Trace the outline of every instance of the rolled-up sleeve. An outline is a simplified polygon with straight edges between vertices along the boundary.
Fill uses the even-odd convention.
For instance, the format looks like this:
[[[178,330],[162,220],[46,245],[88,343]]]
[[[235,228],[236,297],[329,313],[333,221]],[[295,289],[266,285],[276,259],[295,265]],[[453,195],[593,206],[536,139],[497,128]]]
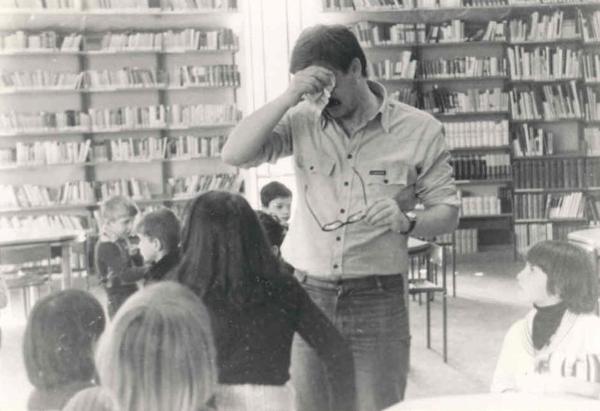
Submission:
[[[292,116],[291,111],[288,111],[275,127],[267,140],[260,149],[255,157],[247,162],[241,165],[242,168],[248,168],[255,167],[266,162],[274,164],[279,159],[293,154],[292,126]]]
[[[457,207],[461,206],[459,201],[450,163],[450,155],[446,148],[445,139],[442,125],[436,122],[430,126],[428,132],[433,136],[425,152],[423,160],[420,166],[421,169],[418,175],[416,185],[416,194],[422,203],[426,208],[440,204],[445,204]]]

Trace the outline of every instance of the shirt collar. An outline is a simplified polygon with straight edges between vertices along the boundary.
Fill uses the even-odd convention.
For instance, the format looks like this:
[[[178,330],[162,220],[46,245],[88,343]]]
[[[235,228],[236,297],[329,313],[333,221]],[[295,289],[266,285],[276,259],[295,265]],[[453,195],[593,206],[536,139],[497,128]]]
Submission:
[[[389,133],[390,127],[390,112],[391,108],[389,103],[388,94],[386,89],[381,83],[371,80],[367,80],[367,84],[369,88],[377,97],[381,99],[381,103],[378,109],[373,116],[369,121],[371,121],[377,117],[379,117],[380,122],[383,129],[386,133]],[[321,116],[321,125],[323,129],[327,126],[329,120],[330,120],[323,109]]]

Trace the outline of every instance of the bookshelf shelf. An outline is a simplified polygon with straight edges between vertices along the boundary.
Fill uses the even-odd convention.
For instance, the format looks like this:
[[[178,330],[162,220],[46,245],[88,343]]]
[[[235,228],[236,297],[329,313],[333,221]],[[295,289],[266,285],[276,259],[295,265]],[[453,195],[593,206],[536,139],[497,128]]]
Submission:
[[[531,79],[510,79],[509,82],[512,85],[524,86],[531,85],[539,85],[557,83],[573,81],[579,82],[583,80],[580,76],[575,78],[561,78]]]
[[[455,180],[456,185],[462,186],[469,185],[499,185],[512,184],[512,178],[507,178],[503,179],[483,179],[461,180]]]
[[[45,164],[41,164],[13,165],[14,164],[8,165],[0,165],[0,171],[14,171],[31,170],[51,168],[70,167],[86,167],[94,164],[87,162],[80,162],[78,163],[63,163]]]
[[[67,135],[80,135],[89,132],[89,128],[74,128],[70,129],[54,129],[32,130],[26,130],[11,132],[0,132],[0,137],[11,137],[34,136],[44,136]]]
[[[555,119],[551,120],[547,119],[511,119],[511,122],[514,124],[540,123],[549,124],[573,123],[583,123],[583,119],[579,118],[565,118],[563,119]]]
[[[515,194],[532,193],[552,193],[575,192],[585,192],[587,188],[577,187],[567,187],[563,188],[515,188],[514,191]]]
[[[508,219],[513,217],[512,213],[502,213],[500,214],[493,214],[471,215],[461,215],[459,218],[462,220],[471,220],[486,219],[490,218],[497,219]]]
[[[583,218],[540,218],[538,219],[515,219],[514,222],[516,224],[523,224],[544,223],[567,223],[582,222],[586,222],[587,220]]]
[[[380,44],[366,45],[362,45],[363,50],[366,52],[370,51],[383,50],[411,49],[421,45],[417,43],[393,43],[391,44]]]
[[[533,156],[514,156],[513,159],[515,161],[542,160],[563,159],[584,159],[590,157],[580,153],[562,153],[560,154],[537,155]]]
[[[60,56],[69,57],[75,57],[83,53],[80,51],[65,51],[50,49],[25,49],[21,50],[0,50],[0,57],[6,57],[29,56],[43,56],[62,57]]]
[[[414,78],[374,78],[370,79],[372,80],[383,83],[413,83],[417,80]]]
[[[465,118],[472,117],[495,116],[508,116],[510,112],[506,111],[478,111],[476,112],[468,112],[446,113],[429,113],[438,118],[442,119],[453,118]]]
[[[475,152],[479,152],[502,151],[510,151],[511,147],[507,145],[502,145],[498,146],[487,146],[465,147],[455,147],[448,150],[452,153]]]
[[[426,49],[441,48],[446,48],[450,47],[455,48],[490,47],[505,47],[507,43],[504,41],[468,41],[463,41],[442,42],[432,43],[418,43],[418,47]]]
[[[521,46],[525,47],[530,46],[542,46],[546,45],[550,46],[563,45],[576,44],[574,45],[581,44],[584,40],[580,37],[575,37],[573,38],[565,38],[551,39],[529,40],[522,41],[518,40],[512,40],[508,42],[509,45],[514,46]]]
[[[61,204],[45,206],[41,207],[19,208],[10,208],[0,209],[0,215],[9,215],[32,214],[56,213],[60,212],[78,210],[98,208],[98,203],[78,203],[76,204]]]
[[[73,93],[78,93],[81,91],[73,87],[69,88],[63,87],[49,88],[34,88],[0,89],[0,95],[28,95],[47,94],[51,94],[66,93],[64,94]]]
[[[422,77],[414,79],[418,82],[425,83],[451,82],[483,82],[490,81],[488,82],[497,81],[504,81],[509,78],[506,76],[482,76],[468,77]]]

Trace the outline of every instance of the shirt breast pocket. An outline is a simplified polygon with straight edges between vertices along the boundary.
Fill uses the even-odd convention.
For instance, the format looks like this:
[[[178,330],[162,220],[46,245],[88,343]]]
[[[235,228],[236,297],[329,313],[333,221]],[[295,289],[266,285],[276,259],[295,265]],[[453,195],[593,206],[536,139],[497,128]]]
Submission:
[[[414,185],[415,181],[415,177],[410,165],[400,163],[369,164],[362,170],[366,187],[366,193],[368,198],[368,202],[372,203],[378,200],[386,198],[394,198],[400,205],[402,210],[412,210],[416,202]]]

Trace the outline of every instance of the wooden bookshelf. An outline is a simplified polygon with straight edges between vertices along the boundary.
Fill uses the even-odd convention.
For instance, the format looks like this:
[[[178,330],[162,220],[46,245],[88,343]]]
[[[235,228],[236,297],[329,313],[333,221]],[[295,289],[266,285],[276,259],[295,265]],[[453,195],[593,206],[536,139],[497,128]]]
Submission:
[[[36,35],[43,31],[54,31],[60,43],[63,37],[73,33],[82,35],[81,43],[73,49],[62,50],[59,42],[56,47],[30,49],[8,48],[0,51],[0,62],[6,72],[43,70],[73,74],[105,70],[115,72],[124,68],[140,68],[169,74],[184,67],[230,67],[232,75],[237,73],[237,83],[223,84],[197,82],[193,79],[172,83],[157,81],[152,84],[127,83],[100,87],[20,86],[0,88],[0,113],[65,113],[72,111],[90,115],[89,124],[78,127],[36,127],[0,128],[0,168],[0,186],[47,185],[54,190],[63,190],[66,183],[81,181],[91,183],[98,195],[101,186],[118,181],[131,182],[127,190],[135,190],[136,184],[149,197],[133,199],[142,207],[180,204],[192,198],[191,194],[179,195],[177,190],[226,188],[240,183],[227,175],[238,176],[238,169],[221,163],[219,155],[219,144],[213,144],[235,126],[238,116],[235,107],[239,110],[240,77],[238,36],[241,31],[241,15],[235,10],[212,10],[104,9],[100,10],[0,9],[0,23],[6,36],[23,30],[25,36]],[[94,147],[106,145],[115,140],[130,140],[136,143],[152,137],[171,145],[180,136],[195,136],[212,151],[210,155],[171,155],[172,146],[161,158],[131,158],[123,160],[98,161],[92,158]],[[85,161],[44,164],[22,162],[11,163],[1,157],[21,143],[26,146],[47,142],[89,142],[90,146]],[[100,38],[109,32],[115,35],[142,33],[160,34],[170,32],[175,36],[188,29],[209,32],[204,39],[218,42],[216,48],[193,48],[174,37],[164,40],[163,46],[100,49]],[[15,216],[57,215],[82,216],[87,222],[86,227],[93,227],[93,212],[98,209],[100,203],[97,198],[91,201],[28,207],[0,207],[0,218]],[[132,120],[112,122],[94,121],[89,110],[96,109],[98,116],[105,116],[101,109],[110,109],[110,116],[117,118],[125,113],[116,110],[128,107],[137,116]],[[167,119],[162,123],[156,119],[145,120],[144,107],[164,107]],[[205,107],[206,111],[200,117],[195,113]],[[224,109],[214,108],[208,105],[222,105]],[[167,111],[177,106],[179,111]]]

